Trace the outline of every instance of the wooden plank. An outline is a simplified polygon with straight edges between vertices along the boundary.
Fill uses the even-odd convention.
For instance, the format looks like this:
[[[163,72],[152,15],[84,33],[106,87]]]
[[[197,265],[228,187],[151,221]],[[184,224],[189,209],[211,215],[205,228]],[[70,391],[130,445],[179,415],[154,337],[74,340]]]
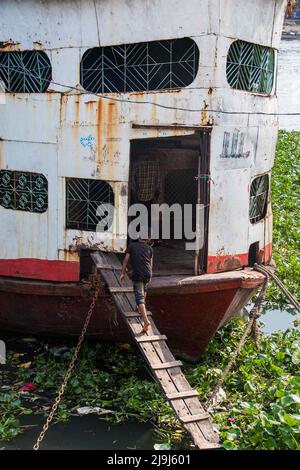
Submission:
[[[196,414],[193,415],[179,416],[179,418],[182,422],[186,424],[189,423],[206,420],[210,418],[210,417],[209,413],[205,412],[204,413]]]
[[[163,341],[167,340],[167,337],[164,335],[150,335],[152,336],[147,336],[137,337],[136,340],[138,343],[142,343],[156,341]]]
[[[168,369],[161,369],[162,363],[172,363],[176,362],[174,357],[165,342],[166,337],[160,333],[153,321],[152,318],[149,318],[150,324],[147,334],[140,336],[143,323],[141,315],[131,315],[127,317],[123,314],[135,312],[136,305],[131,282],[127,275],[122,283],[120,281],[117,267],[121,266],[119,259],[113,253],[101,253],[100,257],[102,265],[108,265],[116,269],[106,269],[100,272],[108,286],[116,289],[112,296],[118,308],[123,315],[128,326],[149,366],[154,365],[160,367],[156,370],[152,368],[153,374],[167,396],[174,396],[173,400],[169,398],[172,407],[177,417],[183,416],[184,420],[191,416],[198,416],[198,421],[191,421],[183,423],[184,426],[191,435],[196,445],[201,449],[206,449],[219,448],[218,439],[217,435],[213,430],[209,419],[205,418],[199,421],[199,416],[203,418],[204,410],[178,365]],[[187,389],[192,394],[184,397],[179,397],[180,393],[187,393]],[[161,341],[150,341],[153,336],[163,338]],[[124,287],[129,288],[124,293]]]
[[[203,407],[197,398],[193,397],[183,400],[185,401],[177,400],[170,403],[176,413],[180,414],[181,409],[187,410],[187,412],[193,414],[197,414],[204,411]],[[188,389],[190,386],[187,380],[183,374],[179,374],[172,369],[168,370],[169,377],[175,387],[174,392]],[[174,357],[164,341],[159,343],[153,343],[153,346],[159,356],[165,360],[174,360]],[[205,437],[207,439],[211,441],[216,440],[216,434],[213,430],[211,424],[203,422],[201,425],[201,431]],[[185,426],[189,432],[193,432],[191,428],[199,426],[193,423],[185,425]],[[153,332],[157,334],[159,331],[154,323]]]
[[[101,271],[104,270],[118,271],[122,271],[122,267],[118,267],[116,268],[111,266],[99,265],[97,263],[97,269]]]
[[[109,289],[111,293],[129,293],[134,292],[134,288],[130,286],[128,287],[124,286],[112,287],[109,286]]]
[[[198,392],[195,390],[189,390],[185,391],[174,393],[167,394],[166,396],[168,400],[184,399],[185,398],[195,397],[199,396]]]
[[[183,365],[181,361],[174,361],[170,362],[165,362],[158,364],[150,364],[152,369],[155,370],[160,370],[172,368],[176,367],[180,367]]]
[[[148,363],[154,361],[156,357],[163,362],[167,359],[174,360],[174,357],[164,342],[158,342],[150,343],[141,343],[140,345],[142,353]],[[153,371],[158,381],[165,393],[172,392],[177,392],[181,390],[175,385],[171,375],[169,374],[172,370]],[[184,425],[186,429],[192,434],[194,441],[198,447],[202,448],[206,445],[207,441],[202,432],[198,430],[198,425],[194,423]],[[176,415],[189,413],[190,411],[184,400],[177,400],[170,403]],[[137,321],[137,319],[128,319],[128,323],[134,335],[139,333],[142,325],[141,320]],[[128,301],[129,305],[134,308],[134,297],[130,300],[128,294],[127,297],[123,296],[119,303],[124,304]],[[154,323],[150,321],[151,325],[149,328],[149,332],[155,332],[159,333],[159,331]],[[186,389],[189,385],[182,373],[181,375],[184,380],[183,387]],[[199,412],[204,411],[197,399],[196,401],[198,405],[197,410]],[[211,431],[212,439],[216,439],[216,434]],[[208,430],[211,430],[211,426],[209,423]]]
[[[172,375],[170,373],[173,369],[168,370],[153,371],[165,393],[177,392],[190,386],[181,372],[180,374],[181,378],[183,381],[183,386],[179,387],[174,382]],[[170,350],[166,346],[165,342],[156,342],[154,343],[142,343],[144,355],[147,361],[156,353],[163,363],[167,353],[171,360],[175,360]],[[190,423],[184,425],[193,437],[195,443],[198,447],[202,448],[206,445],[207,441],[206,437],[200,428],[197,423]],[[171,405],[176,415],[183,415],[190,413],[190,409],[186,404],[186,400],[177,400],[169,402]],[[216,434],[212,430],[209,422],[205,434],[208,434],[210,429],[210,440],[217,440]],[[195,411],[199,413],[204,411],[197,399],[195,397],[197,407]],[[154,323],[151,330],[158,331]],[[158,353],[157,349],[166,349],[158,352],[163,352],[162,356]],[[202,426],[205,425],[203,421]]]
[[[130,311],[128,312],[123,312],[123,315],[127,318],[133,318],[137,317],[138,318],[142,318],[141,314],[139,312],[135,311]],[[148,317],[152,316],[152,313],[149,311],[147,311],[147,315]]]

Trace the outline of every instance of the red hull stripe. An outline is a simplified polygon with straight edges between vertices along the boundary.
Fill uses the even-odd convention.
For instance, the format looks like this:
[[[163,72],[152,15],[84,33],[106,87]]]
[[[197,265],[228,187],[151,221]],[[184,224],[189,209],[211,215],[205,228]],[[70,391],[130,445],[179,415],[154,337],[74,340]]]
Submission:
[[[244,254],[239,254],[220,256],[208,256],[208,260],[207,273],[213,273],[225,271],[229,271],[237,269],[243,266],[248,266],[248,253]]]
[[[37,279],[41,280],[70,282],[79,281],[79,262],[73,261],[49,260],[21,258],[23,259],[14,259],[0,260],[0,276],[9,276],[21,278]]]
[[[243,267],[248,266],[248,253],[243,253],[241,254],[236,254],[220,256],[208,256],[208,262],[207,273],[213,273],[234,270]],[[272,243],[266,245],[262,251],[261,249],[262,254],[262,258],[265,263],[269,263],[271,259],[272,251]]]
[[[267,245],[266,245],[264,249],[264,261],[266,264],[270,263],[272,256],[272,243],[271,243]]]
[[[79,262],[73,261],[50,260],[46,260],[26,258],[14,259],[0,260],[0,276],[5,276],[23,278],[67,282],[75,282],[79,280],[80,272]],[[221,256],[208,256],[208,263],[207,274],[234,270],[248,265],[248,253],[240,254]],[[272,244],[270,243],[264,247],[263,259],[266,263],[270,262],[272,251]]]

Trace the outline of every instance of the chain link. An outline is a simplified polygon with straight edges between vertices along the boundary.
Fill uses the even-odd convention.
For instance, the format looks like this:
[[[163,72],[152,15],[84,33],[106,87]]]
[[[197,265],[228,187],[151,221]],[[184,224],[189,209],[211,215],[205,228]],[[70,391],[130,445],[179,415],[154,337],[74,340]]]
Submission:
[[[51,411],[35,444],[33,447],[33,450],[39,450],[40,445],[44,438],[49,426],[52,421],[63,396],[64,392],[72,373],[86,333],[88,327],[92,316],[101,287],[100,282],[98,276],[95,276],[92,281],[92,288],[94,292],[90,306],[85,320],[84,325],[77,344],[70,363],[62,384],[60,388],[57,396],[53,404]]]

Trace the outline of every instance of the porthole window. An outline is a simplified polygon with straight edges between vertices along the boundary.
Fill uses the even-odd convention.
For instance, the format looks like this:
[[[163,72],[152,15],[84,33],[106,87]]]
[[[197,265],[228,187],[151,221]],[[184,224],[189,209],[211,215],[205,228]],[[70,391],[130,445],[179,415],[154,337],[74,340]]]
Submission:
[[[189,38],[172,40],[156,41],[105,47],[98,47],[87,50],[84,54],[81,63],[81,84],[86,91],[97,93],[148,91],[174,89],[179,89],[190,85],[197,75],[199,63],[199,51],[195,42]]]
[[[266,174],[253,179],[250,190],[250,203],[249,214],[250,222],[253,224],[261,220],[265,217],[267,209],[269,188],[269,176]]]
[[[6,51],[4,52],[0,52],[0,80],[4,83],[6,92],[25,93],[42,93],[47,90],[52,79],[52,72],[50,60],[45,52],[41,51]]]
[[[108,231],[111,227],[114,215],[114,193],[112,187],[106,181],[90,179],[67,178],[66,183],[66,227],[70,229],[76,229],[90,231]]]
[[[233,88],[257,93],[270,94],[272,91],[274,78],[275,54],[273,49],[256,44],[238,40],[232,43],[229,50],[227,58],[227,66],[226,70],[228,83]]]
[[[17,171],[1,170],[0,173],[0,202],[1,206],[7,209],[19,210],[23,211],[39,213],[45,212],[48,207],[48,182],[45,176],[41,174]]]

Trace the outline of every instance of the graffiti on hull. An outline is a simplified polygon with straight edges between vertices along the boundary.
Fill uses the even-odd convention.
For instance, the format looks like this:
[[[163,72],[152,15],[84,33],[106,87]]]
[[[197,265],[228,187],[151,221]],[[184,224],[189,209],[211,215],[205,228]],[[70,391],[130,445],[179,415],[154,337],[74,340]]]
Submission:
[[[239,131],[239,129],[235,129],[233,133],[229,132],[224,132],[223,143],[223,148],[220,157],[224,159],[231,158],[239,159],[243,158],[244,159],[249,158],[250,154],[250,151],[244,151],[245,134]]]

